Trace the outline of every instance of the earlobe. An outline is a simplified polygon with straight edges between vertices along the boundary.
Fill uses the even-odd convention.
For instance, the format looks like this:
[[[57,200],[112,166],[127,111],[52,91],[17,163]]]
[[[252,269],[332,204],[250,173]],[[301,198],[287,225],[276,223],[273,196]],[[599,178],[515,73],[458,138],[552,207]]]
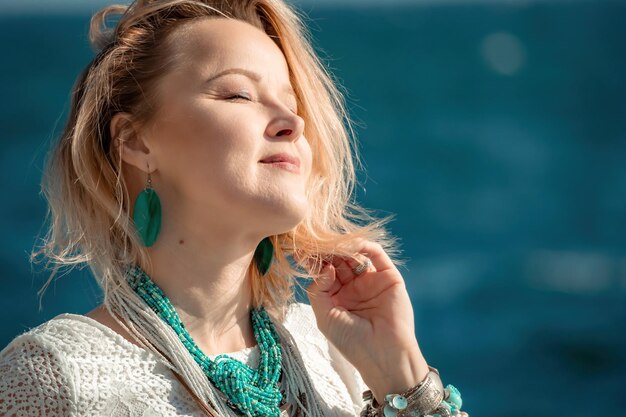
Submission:
[[[123,161],[145,172],[147,165],[151,166],[153,170],[156,168],[155,163],[151,157],[149,148],[141,133],[141,131],[136,125],[130,113],[117,113],[112,118],[110,124],[110,131],[111,139],[115,146],[118,147]]]

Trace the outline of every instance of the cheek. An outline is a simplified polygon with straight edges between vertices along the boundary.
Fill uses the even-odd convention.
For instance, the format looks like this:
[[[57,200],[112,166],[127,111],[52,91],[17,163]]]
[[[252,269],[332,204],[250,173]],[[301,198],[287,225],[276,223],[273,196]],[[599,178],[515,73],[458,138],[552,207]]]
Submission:
[[[204,190],[208,194],[215,193],[222,196],[230,190],[251,189],[250,183],[258,152],[252,140],[252,132],[243,132],[231,121],[213,114],[206,114],[202,117],[192,113],[185,117],[170,117],[168,121],[157,127],[155,140],[159,143],[156,150],[161,172],[177,193],[198,195],[199,190]]]
[[[208,105],[202,100],[186,104],[176,108],[158,128],[158,132],[165,142],[164,147],[167,158],[178,152],[183,153],[192,160],[205,162],[214,165],[219,164],[223,165],[233,159],[242,158],[237,154],[245,154],[251,145],[250,139],[244,140],[248,137],[253,137],[254,133],[245,130],[250,124],[241,122],[242,118],[234,115],[232,109]]]

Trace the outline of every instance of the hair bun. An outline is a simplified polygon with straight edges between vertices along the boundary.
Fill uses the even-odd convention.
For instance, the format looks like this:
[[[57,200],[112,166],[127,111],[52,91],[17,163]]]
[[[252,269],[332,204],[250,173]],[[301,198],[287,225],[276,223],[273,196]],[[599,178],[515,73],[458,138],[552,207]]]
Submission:
[[[116,36],[115,25],[112,28],[107,26],[107,18],[118,15],[121,16],[125,13],[129,6],[121,5],[110,5],[100,10],[93,15],[91,19],[89,33],[89,38],[92,49],[97,53],[99,52],[114,41]]]

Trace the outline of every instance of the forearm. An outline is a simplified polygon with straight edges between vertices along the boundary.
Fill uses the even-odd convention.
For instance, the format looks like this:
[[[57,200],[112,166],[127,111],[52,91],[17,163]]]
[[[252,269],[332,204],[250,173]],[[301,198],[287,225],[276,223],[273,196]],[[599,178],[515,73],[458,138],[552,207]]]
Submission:
[[[401,393],[416,385],[424,379],[429,371],[428,365],[416,341],[414,346],[393,357],[385,358],[384,365],[380,366],[372,366],[359,371],[364,381],[370,389],[378,402],[382,403],[384,399],[385,395],[392,393]]]

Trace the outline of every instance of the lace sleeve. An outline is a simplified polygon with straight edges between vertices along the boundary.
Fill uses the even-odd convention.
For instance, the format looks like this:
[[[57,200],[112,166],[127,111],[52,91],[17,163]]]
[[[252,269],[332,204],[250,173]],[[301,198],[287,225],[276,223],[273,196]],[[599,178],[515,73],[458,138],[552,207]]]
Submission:
[[[36,417],[73,417],[77,415],[72,389],[74,385],[70,379],[66,363],[51,344],[46,342],[45,338],[30,334],[24,334],[14,339],[7,347],[0,352],[0,416],[11,417],[29,416]]]
[[[319,362],[312,371],[318,374],[320,380],[324,380],[336,390],[334,395],[329,391],[324,392],[325,397],[333,399],[330,406],[336,406],[340,398],[336,395],[340,392],[345,402],[341,405],[341,412],[333,415],[349,416],[347,415],[359,416],[364,404],[361,394],[368,388],[363,381],[361,375],[356,369],[331,342],[327,340],[317,327],[315,315],[310,305],[298,303],[295,323],[291,326],[299,337],[304,338],[308,343],[309,349],[322,352],[322,356],[328,363],[323,366]]]
[[[369,389],[364,382],[359,372],[329,340],[329,352],[333,366],[344,382],[352,399],[355,413],[355,416],[359,416],[365,404],[363,401],[362,396],[363,392]]]

